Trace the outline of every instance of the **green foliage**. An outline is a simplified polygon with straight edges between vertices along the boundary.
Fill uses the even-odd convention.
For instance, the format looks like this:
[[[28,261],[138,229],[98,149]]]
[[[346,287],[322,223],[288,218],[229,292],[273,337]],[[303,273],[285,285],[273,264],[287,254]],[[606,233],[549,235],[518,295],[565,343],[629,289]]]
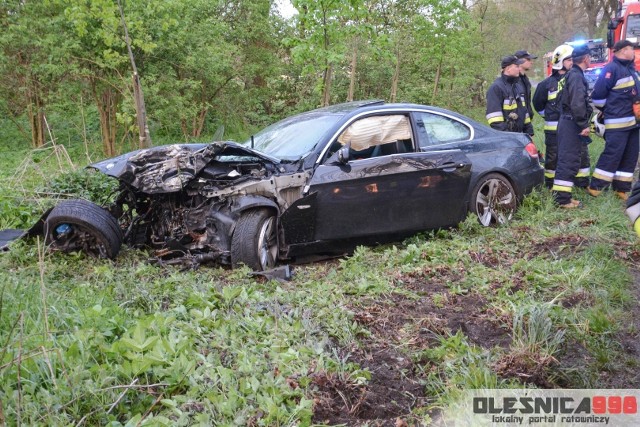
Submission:
[[[134,56],[145,94],[150,129],[154,142],[208,140],[221,125],[228,131],[224,137],[241,140],[259,128],[295,112],[320,106],[326,85],[332,103],[345,101],[353,78],[349,71],[355,53],[354,99],[390,98],[397,64],[397,100],[432,103],[462,111],[483,98],[481,84],[471,96],[458,91],[459,87],[474,87],[482,73],[465,73],[459,64],[483,56],[474,48],[480,43],[478,29],[468,11],[457,1],[414,0],[386,5],[378,2],[353,1],[293,2],[300,13],[286,21],[272,11],[272,1],[224,2],[175,0],[151,4],[136,0],[122,2]],[[0,38],[0,72],[2,76],[0,109],[11,118],[10,127],[19,129],[23,142],[31,138],[29,115],[38,110],[45,114],[49,127],[71,146],[90,145],[90,153],[100,150],[106,134],[113,134],[116,153],[136,147],[136,130],[130,66],[117,2],[103,0],[94,2],[53,0],[45,2],[6,3],[5,30]],[[34,23],[43,27],[36,32],[44,35],[35,44],[30,36]],[[328,67],[332,69],[331,78],[322,79]]]
[[[106,205],[114,195],[118,187],[118,181],[113,178],[92,169],[78,169],[78,170],[62,174],[53,178],[46,186],[39,191],[46,193],[51,193],[61,195],[67,198],[78,198],[88,200],[101,205]]]
[[[462,389],[535,386],[594,387],[625,383],[624,368],[637,371],[637,361],[624,356],[625,337],[637,334],[637,319],[633,319],[632,269],[638,251],[619,200],[607,192],[595,200],[577,192],[586,209],[565,213],[554,207],[550,193],[540,188],[524,200],[513,224],[493,229],[483,228],[472,215],[455,229],[422,233],[390,247],[359,248],[343,259],[296,267],[293,282],[261,282],[244,271],[207,268],[188,272],[150,264],[151,253],[125,248],[116,261],[97,260],[81,254],[49,254],[38,239],[14,243],[10,252],[0,255],[0,414],[9,425],[310,425],[321,389],[319,379],[330,379],[347,387],[371,387],[380,373],[357,364],[357,355],[382,348],[397,358],[415,362],[403,375],[415,375],[430,399],[410,409],[421,420],[430,408],[452,402]],[[476,2],[468,9],[457,1],[414,0],[403,2],[294,1],[301,13],[287,21],[273,13],[271,1],[174,0],[159,2],[122,1],[145,94],[154,144],[209,139],[221,125],[228,131],[224,138],[242,139],[259,127],[295,112],[320,105],[324,87],[322,71],[332,66],[330,102],[344,101],[355,73],[354,99],[390,98],[394,76],[398,77],[397,100],[430,103],[452,108],[484,122],[483,96],[487,84],[496,76],[498,57],[527,45],[511,26],[525,23],[506,2]],[[129,62],[116,1],[11,0],[0,3],[0,154],[0,228],[29,226],[61,196],[107,203],[117,183],[104,175],[75,167],[102,158],[100,111],[102,96],[114,95],[118,152],[136,148]],[[59,163],[49,150],[27,151],[31,133],[28,111],[44,110],[51,139],[68,151],[75,166]],[[492,341],[493,335],[473,336],[479,324],[506,339]],[[538,384],[512,374],[512,366],[538,379]],[[598,137],[590,147],[593,161],[603,148]],[[541,122],[536,118],[536,144],[543,150]],[[354,51],[357,61],[355,72],[350,67]],[[510,40],[498,43],[503,32]]]
[[[621,353],[610,352],[627,330],[624,308],[633,303],[628,288],[630,277],[622,254],[633,251],[624,217],[613,208],[619,203],[611,193],[596,199],[584,199],[587,208],[569,215],[554,208],[546,189],[527,197],[514,223],[500,228],[481,228],[472,215],[455,230],[442,230],[415,236],[398,245],[375,248],[358,247],[351,256],[335,262],[298,267],[292,283],[259,282],[249,277],[246,270],[202,269],[198,271],[178,271],[148,264],[150,254],[126,248],[115,262],[88,258],[83,255],[38,254],[37,242],[18,242],[0,260],[0,388],[5,419],[30,424],[63,425],[80,423],[122,425],[137,423],[159,425],[222,424],[305,425],[311,423],[319,377],[355,387],[368,386],[376,374],[345,357],[343,350],[369,344],[380,332],[359,321],[356,314],[364,302],[427,301],[438,312],[461,315],[455,301],[478,301],[495,326],[506,330],[511,340],[506,347],[479,342],[462,329],[448,329],[428,312],[389,334],[400,340],[399,353],[414,361],[428,394],[436,399],[430,404],[412,409],[419,418],[427,409],[452,403],[461,390],[474,387],[505,388],[526,385],[510,376],[510,366],[527,369],[546,381],[579,387],[593,387],[601,371],[616,372],[628,363]],[[45,189],[97,200],[109,194],[111,180],[86,169],[54,176]],[[562,361],[571,359],[577,342],[587,355],[580,371]],[[17,223],[23,215],[9,203],[0,206]],[[426,285],[439,287],[422,295],[415,288],[416,278]],[[429,344],[415,347],[411,340],[426,332]]]
[[[547,305],[537,305],[532,307],[525,306],[515,307],[514,312],[512,325],[513,337],[513,342],[512,347],[515,351],[528,352],[541,355],[543,357],[554,356],[563,342],[565,330],[557,330],[550,316],[550,307]]]

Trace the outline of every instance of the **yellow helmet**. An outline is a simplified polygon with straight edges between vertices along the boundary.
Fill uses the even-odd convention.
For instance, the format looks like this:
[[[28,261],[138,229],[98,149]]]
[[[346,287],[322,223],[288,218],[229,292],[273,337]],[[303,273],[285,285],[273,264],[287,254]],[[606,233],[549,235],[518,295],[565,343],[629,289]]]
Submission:
[[[562,44],[555,49],[551,60],[552,64],[552,69],[557,70],[562,70],[563,66],[563,61],[566,59],[571,57],[573,51],[573,47],[566,44]]]

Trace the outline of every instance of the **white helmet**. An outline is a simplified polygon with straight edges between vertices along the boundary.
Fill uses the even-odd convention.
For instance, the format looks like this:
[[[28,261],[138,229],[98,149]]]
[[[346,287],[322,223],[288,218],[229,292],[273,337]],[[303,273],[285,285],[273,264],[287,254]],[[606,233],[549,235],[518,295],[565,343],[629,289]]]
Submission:
[[[566,44],[562,44],[555,49],[551,61],[552,65],[552,69],[557,70],[563,70],[563,61],[571,57],[573,51],[573,47]]]
[[[603,114],[604,113],[599,112],[595,112],[591,120],[591,131],[595,133],[597,135],[604,138],[605,128]]]

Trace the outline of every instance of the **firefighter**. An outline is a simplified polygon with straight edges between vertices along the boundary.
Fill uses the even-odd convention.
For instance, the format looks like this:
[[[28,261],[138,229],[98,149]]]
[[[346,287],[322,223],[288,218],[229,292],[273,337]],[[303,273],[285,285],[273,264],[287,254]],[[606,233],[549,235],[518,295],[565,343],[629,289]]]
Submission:
[[[552,188],[557,161],[557,128],[560,111],[558,99],[559,82],[566,72],[571,68],[572,62],[571,56],[573,49],[570,45],[560,45],[555,50],[551,59],[552,73],[549,77],[539,83],[533,96],[533,107],[545,121],[544,127],[545,139],[545,184],[548,188]]]
[[[511,55],[504,57],[501,61],[501,65],[502,71],[501,76],[496,79],[489,88],[487,94],[487,102],[486,117],[490,126],[495,129],[503,131],[520,132],[533,135],[533,128],[527,107],[524,86],[520,79],[519,65],[525,61]]]
[[[531,119],[533,119],[534,115],[534,111],[531,104],[532,86],[530,81],[526,73],[530,70],[533,64],[533,60],[538,56],[530,54],[527,50],[517,50],[514,55],[518,58],[525,60],[519,66],[520,74],[520,78],[524,85],[525,89],[525,93],[528,111]]]
[[[560,114],[559,95],[561,89],[560,84],[561,79],[572,66],[572,55],[573,47],[564,43],[556,48],[551,59],[552,73],[548,78],[539,83],[533,97],[533,107],[545,120],[544,130],[545,134],[545,184],[546,188],[552,188],[557,162],[557,127]],[[574,185],[585,189],[589,183],[590,163],[589,165],[588,149],[586,144],[582,147],[581,156],[581,165],[574,181]]]
[[[584,72],[590,65],[590,50],[585,44],[574,48],[572,55],[573,65],[564,78],[564,85],[560,94],[560,115],[557,132],[558,144],[558,158],[556,172],[552,188],[555,203],[560,207],[569,209],[581,207],[582,203],[571,198],[575,182],[575,178],[581,166],[581,155],[585,147],[590,130],[590,121],[592,114],[592,109],[588,92],[588,84],[584,76]]]
[[[620,40],[613,45],[614,59],[604,67],[596,82],[592,93],[594,106],[603,111],[605,130],[605,147],[596,164],[588,190],[589,194],[595,197],[601,194],[602,190],[611,185],[616,195],[622,199],[627,200],[633,178],[634,170],[638,159],[639,147],[638,141],[639,131],[633,108],[633,103],[638,97],[640,85],[634,66],[635,49],[637,45],[627,40]]]

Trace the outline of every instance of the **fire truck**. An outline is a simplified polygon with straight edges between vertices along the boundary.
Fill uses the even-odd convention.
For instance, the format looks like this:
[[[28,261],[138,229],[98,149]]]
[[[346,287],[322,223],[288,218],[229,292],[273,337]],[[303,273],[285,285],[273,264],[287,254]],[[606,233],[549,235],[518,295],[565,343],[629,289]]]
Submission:
[[[568,41],[564,43],[574,47],[582,45],[587,45],[589,49],[591,58],[591,66],[583,72],[589,84],[589,88],[592,89],[603,67],[606,65],[610,58],[610,50],[603,39],[589,39],[587,40],[582,40]],[[544,56],[546,60],[546,74],[547,76],[551,75],[551,58],[553,54],[552,51]]]
[[[640,1],[624,1],[620,0],[616,14],[608,24],[607,45],[610,49],[618,41],[625,39],[634,42],[640,42]],[[636,70],[640,70],[640,49],[635,49],[635,66]],[[609,55],[610,61],[613,55],[612,50]]]

